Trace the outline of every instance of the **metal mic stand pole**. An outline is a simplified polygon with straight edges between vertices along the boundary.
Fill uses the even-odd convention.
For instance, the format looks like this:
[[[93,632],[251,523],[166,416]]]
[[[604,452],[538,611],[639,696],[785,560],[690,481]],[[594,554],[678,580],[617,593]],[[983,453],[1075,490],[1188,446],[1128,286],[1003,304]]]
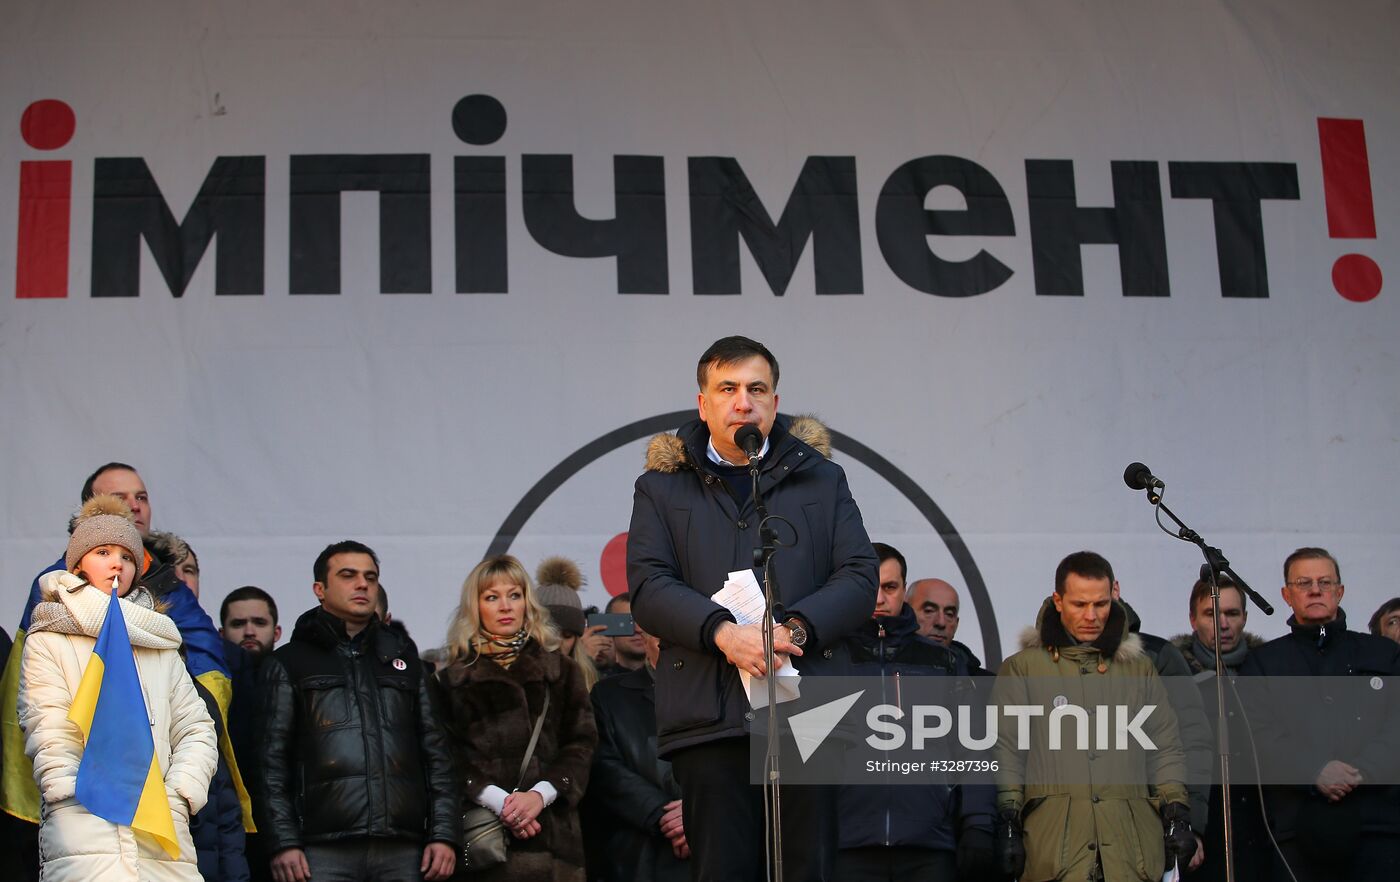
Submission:
[[[771,565],[777,546],[775,533],[769,524],[766,506],[759,491],[759,458],[755,455],[748,460],[752,486],[751,491],[759,521],[760,546],[753,551],[754,566],[762,566],[764,575],[765,610],[762,623],[768,704],[768,729],[766,743],[763,788],[766,827],[765,834],[765,849],[768,853],[768,878],[774,882],[783,882],[781,812],[781,777],[779,756],[780,746],[776,693],[774,635],[775,621],[782,609],[777,578]]]
[[[1228,575],[1244,595],[1251,597],[1266,614],[1273,614],[1273,608],[1233,571],[1220,549],[1206,544],[1203,538],[1184,524],[1163,502],[1158,488],[1148,487],[1148,500],[1159,512],[1163,512],[1178,525],[1177,538],[1197,545],[1207,561],[1201,567],[1201,578],[1210,580],[1212,595],[1214,634],[1214,653],[1217,699],[1217,750],[1221,773],[1222,809],[1226,882],[1235,882],[1233,854],[1234,840],[1229,754],[1228,721],[1225,699],[1226,674],[1220,647],[1219,574]]]

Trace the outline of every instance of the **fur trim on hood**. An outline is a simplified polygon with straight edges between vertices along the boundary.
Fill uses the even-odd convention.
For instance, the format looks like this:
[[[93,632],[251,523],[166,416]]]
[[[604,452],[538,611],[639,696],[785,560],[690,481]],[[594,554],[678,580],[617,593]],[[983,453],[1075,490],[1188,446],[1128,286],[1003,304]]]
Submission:
[[[151,531],[148,536],[145,543],[152,556],[163,562],[177,564],[183,561],[191,552],[189,545],[178,535],[167,532]]]
[[[648,445],[646,460],[646,470],[671,473],[690,467],[684,441],[675,433],[661,433],[652,437]],[[830,430],[813,415],[799,415],[792,418],[787,428],[789,434],[815,449],[825,458],[830,459],[832,451]]]
[[[1103,632],[1091,645],[1098,650],[1101,659],[1110,658],[1116,662],[1124,662],[1144,654],[1141,638],[1128,630],[1128,616],[1122,604],[1115,601],[1111,607],[1109,619]],[[1037,624],[1022,631],[1020,638],[1021,648],[1044,648],[1053,658],[1058,659],[1060,649],[1080,644],[1067,632],[1054,605],[1053,596],[1045,600],[1037,617]],[[1100,674],[1106,671],[1101,665]]]

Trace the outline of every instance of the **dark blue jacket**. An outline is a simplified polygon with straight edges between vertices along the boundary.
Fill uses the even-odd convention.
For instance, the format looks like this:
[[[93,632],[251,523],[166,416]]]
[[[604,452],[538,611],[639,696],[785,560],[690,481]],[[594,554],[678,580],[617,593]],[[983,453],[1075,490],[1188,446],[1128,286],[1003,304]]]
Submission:
[[[246,856],[242,809],[227,762],[220,752],[214,777],[211,781],[206,805],[190,818],[190,830],[197,854],[197,865],[204,882],[248,882],[251,876]],[[224,729],[215,697],[196,679],[193,684],[207,706],[221,741]]]
[[[749,707],[736,670],[713,645],[713,632],[730,614],[710,597],[723,586],[729,572],[749,568],[759,539],[754,499],[741,504],[707,458],[708,427],[698,419],[682,427],[676,435],[656,435],[648,451],[647,471],[637,480],[627,546],[627,568],[633,613],[639,625],[662,641],[656,688],[659,751],[663,758],[680,748],[748,734]],[[773,563],[786,611],[807,622],[810,637],[796,668],[803,676],[844,671],[842,638],[868,620],[875,605],[878,562],[842,469],[826,459],[830,445],[825,428],[811,418],[795,418],[790,431],[780,420],[769,435],[770,452],[762,461],[759,488],[771,515],[780,515],[789,523],[776,525],[780,538],[789,543],[795,530],[798,542],[777,552]]]
[[[842,786],[839,797],[839,847],[900,846],[954,851],[958,837],[963,829],[976,828],[991,833],[995,798],[991,785],[910,784],[892,775],[886,783]],[[907,603],[897,616],[870,620],[847,639],[852,676],[880,678],[879,702],[904,706],[903,690],[898,681],[911,677],[970,677],[965,659],[950,649],[917,634],[918,620]]]
[[[1400,751],[1396,744],[1400,726],[1400,698],[1389,685],[1400,670],[1400,645],[1380,636],[1347,630],[1345,612],[1339,609],[1337,619],[1323,626],[1306,626],[1289,617],[1291,633],[1251,649],[1240,670],[1241,677],[1268,676],[1268,685],[1251,687],[1247,696],[1249,717],[1266,780],[1309,781],[1329,760],[1341,760],[1358,768],[1367,782],[1336,803],[1327,802],[1311,784],[1267,786],[1265,796],[1274,833],[1277,838],[1310,840],[1307,846],[1343,857],[1358,834],[1400,835],[1400,785],[1390,784],[1400,779]],[[1302,696],[1298,677],[1320,677],[1318,688]]]

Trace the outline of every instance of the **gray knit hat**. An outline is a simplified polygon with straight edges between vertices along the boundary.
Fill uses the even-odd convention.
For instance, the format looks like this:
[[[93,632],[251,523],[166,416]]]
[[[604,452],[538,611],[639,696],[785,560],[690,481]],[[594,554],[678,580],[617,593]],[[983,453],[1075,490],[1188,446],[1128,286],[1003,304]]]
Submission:
[[[135,559],[138,579],[142,570],[145,552],[139,532],[134,523],[130,510],[120,498],[110,495],[98,495],[85,502],[75,520],[75,527],[70,538],[65,557],[65,563],[68,570],[75,571],[84,556],[93,549],[103,545],[118,545],[130,551]]]
[[[583,577],[577,564],[566,558],[555,556],[546,559],[539,564],[536,573],[537,594],[541,604],[547,608],[556,626],[565,634],[582,635],[586,627],[579,590],[583,583]]]

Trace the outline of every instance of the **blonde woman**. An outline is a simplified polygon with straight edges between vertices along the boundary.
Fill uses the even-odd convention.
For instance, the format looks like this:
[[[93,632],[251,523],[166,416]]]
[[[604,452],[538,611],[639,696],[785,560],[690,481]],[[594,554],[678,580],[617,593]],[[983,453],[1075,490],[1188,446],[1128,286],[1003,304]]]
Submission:
[[[548,880],[582,882],[585,862],[576,805],[584,792],[597,734],[583,674],[574,662],[559,652],[560,635],[535,593],[527,571],[516,558],[504,555],[487,559],[473,569],[463,584],[460,603],[447,637],[448,662],[437,673],[444,713],[465,796],[498,815],[512,836],[507,862],[472,877],[483,880]],[[543,721],[535,748],[520,774],[532,733],[543,711]]]

